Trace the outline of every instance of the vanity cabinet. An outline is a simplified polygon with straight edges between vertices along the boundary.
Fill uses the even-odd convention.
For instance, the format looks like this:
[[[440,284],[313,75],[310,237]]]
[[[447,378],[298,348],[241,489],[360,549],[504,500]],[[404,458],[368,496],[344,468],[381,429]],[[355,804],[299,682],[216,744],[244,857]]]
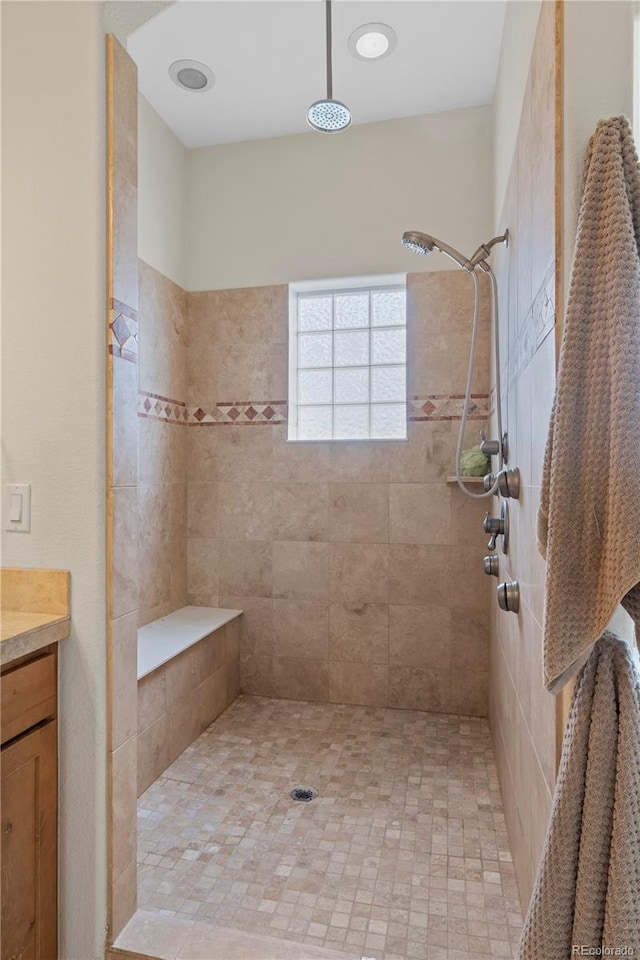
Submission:
[[[0,700],[2,744],[0,758],[1,834],[1,960],[54,960],[57,956],[57,724],[56,717],[57,655],[55,647],[49,647],[4,668],[0,678]]]

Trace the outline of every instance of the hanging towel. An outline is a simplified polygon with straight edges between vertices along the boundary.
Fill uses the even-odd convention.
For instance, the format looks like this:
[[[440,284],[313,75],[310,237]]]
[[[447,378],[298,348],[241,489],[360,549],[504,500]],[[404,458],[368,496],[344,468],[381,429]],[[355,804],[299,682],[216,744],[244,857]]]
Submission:
[[[640,674],[636,657],[625,641],[605,632],[578,675],[564,741],[549,830],[518,951],[517,960],[568,960],[575,956],[640,956]]]
[[[623,117],[599,123],[588,148],[556,390],[546,448],[538,523],[538,546],[547,559],[544,640],[544,677],[550,692],[557,692],[585,661],[621,601],[632,614],[640,614],[640,520],[640,172],[630,126]]]

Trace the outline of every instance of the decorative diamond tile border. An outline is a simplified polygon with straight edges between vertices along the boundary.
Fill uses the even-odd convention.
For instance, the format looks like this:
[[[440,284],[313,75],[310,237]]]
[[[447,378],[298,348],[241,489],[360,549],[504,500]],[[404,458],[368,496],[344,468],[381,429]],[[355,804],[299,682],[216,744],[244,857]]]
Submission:
[[[138,311],[113,298],[109,301],[109,353],[113,355],[134,363],[138,362],[139,345],[138,340]]]
[[[227,424],[238,425],[281,424],[287,422],[287,401],[283,400],[273,401],[248,401],[220,402],[214,405],[209,405],[202,407],[191,404],[188,408],[188,420],[189,426],[214,426]]]
[[[138,417],[157,420],[164,422],[186,425],[187,421],[187,408],[184,402],[168,398],[155,394],[139,390],[138,399]]]
[[[461,420],[464,407],[464,394],[440,395],[418,395],[410,397],[408,401],[408,421]],[[489,415],[489,394],[471,394],[471,403],[469,415],[469,420],[486,420]]]

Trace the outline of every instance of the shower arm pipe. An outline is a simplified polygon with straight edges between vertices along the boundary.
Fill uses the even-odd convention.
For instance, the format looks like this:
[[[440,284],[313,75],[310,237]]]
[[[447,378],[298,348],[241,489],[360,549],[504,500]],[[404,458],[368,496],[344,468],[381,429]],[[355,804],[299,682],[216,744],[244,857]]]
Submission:
[[[474,309],[470,356],[463,413],[461,420],[456,453],[456,481],[461,491],[468,497],[472,499],[485,499],[495,494],[498,489],[498,482],[497,475],[490,489],[480,494],[472,493],[464,483],[460,468],[460,464],[471,399],[472,385],[477,345],[477,338],[479,322],[479,280],[475,269],[471,269],[470,273],[474,283]],[[502,438],[501,394],[500,371],[499,334],[497,284],[494,273],[484,261],[481,268],[490,276],[492,296],[492,308],[494,331],[496,398],[496,408],[498,436]],[[499,444],[499,468],[496,474],[504,467],[503,458],[502,443]]]
[[[332,77],[332,21],[331,4],[332,0],[325,0],[326,22],[326,74],[327,100],[333,100]]]

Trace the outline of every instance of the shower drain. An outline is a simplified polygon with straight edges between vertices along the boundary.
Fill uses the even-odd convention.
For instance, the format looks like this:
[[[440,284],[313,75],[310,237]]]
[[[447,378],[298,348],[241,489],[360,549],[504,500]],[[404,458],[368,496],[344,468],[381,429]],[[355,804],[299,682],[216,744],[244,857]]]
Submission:
[[[318,796],[317,792],[314,788],[307,786],[303,786],[301,787],[296,787],[290,791],[290,796],[294,801],[305,802],[309,802]]]

